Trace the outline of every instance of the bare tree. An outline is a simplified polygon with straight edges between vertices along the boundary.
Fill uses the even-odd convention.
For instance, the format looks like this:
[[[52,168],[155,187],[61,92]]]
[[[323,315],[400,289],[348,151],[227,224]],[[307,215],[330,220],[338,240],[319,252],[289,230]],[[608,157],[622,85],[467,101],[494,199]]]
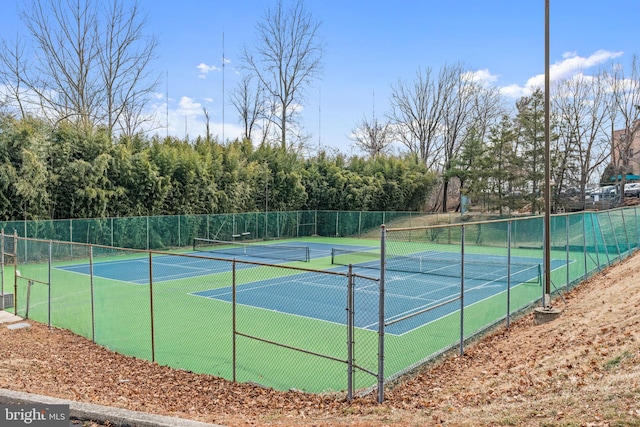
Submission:
[[[477,106],[480,105],[480,96],[483,92],[481,86],[472,79],[469,74],[465,72],[461,63],[451,66],[444,66],[440,73],[439,80],[443,90],[442,136],[443,193],[442,206],[443,213],[447,211],[447,205],[449,178],[448,172],[451,168],[453,160],[457,155],[465,139],[473,132],[484,135],[485,130],[479,131],[475,128],[480,122],[476,114],[483,110]]]
[[[203,113],[205,117],[206,142],[208,143],[211,141],[210,122],[210,117],[209,112],[205,109],[207,108],[203,107]]]
[[[258,38],[254,53],[245,48],[242,57],[245,67],[257,77],[276,105],[276,116],[274,122],[279,129],[282,148],[287,149],[288,126],[295,118],[298,108],[304,100],[304,89],[315,79],[319,77],[322,69],[323,46],[319,40],[318,30],[321,25],[306,10],[302,0],[298,0],[289,8],[285,8],[282,0],[279,0],[274,9],[268,9],[264,18],[257,26]]]
[[[632,144],[640,130],[640,72],[638,59],[635,55],[632,60],[630,75],[625,75],[623,67],[619,64],[614,64],[611,76],[611,85],[613,101],[611,111],[612,138],[613,162],[613,173],[621,175],[620,189],[623,194],[626,176],[632,169],[632,162],[638,162],[638,153],[632,152]],[[620,131],[615,133],[613,129],[617,126]]]
[[[493,86],[485,86],[475,81],[475,94],[471,98],[471,105],[472,125],[468,128],[483,141],[491,128],[497,123],[505,113],[502,97],[500,93],[500,88]],[[474,80],[473,74],[465,73],[465,78]]]
[[[600,169],[608,157],[609,149],[609,139],[606,127],[611,102],[606,73],[601,72],[592,77],[579,74],[558,84],[555,93],[552,98],[553,116],[557,118],[557,142],[554,172],[554,178],[558,191],[564,187],[565,182],[575,182],[579,186],[581,199],[584,200],[586,186],[591,180],[595,172]]]
[[[397,138],[412,152],[419,155],[420,159],[431,169],[437,163],[439,155],[440,128],[444,109],[445,92],[441,82],[433,78],[431,68],[423,72],[419,70],[416,74],[416,78],[413,82],[399,81],[396,86],[392,86],[390,119],[395,129]]]
[[[55,123],[65,120],[86,128],[98,125],[106,126],[110,133],[136,130],[140,125],[131,121],[146,120],[141,113],[157,83],[157,79],[149,75],[149,65],[155,55],[156,43],[154,38],[145,36],[146,21],[142,16],[137,2],[127,2],[123,0],[94,1],[90,0],[31,0],[20,12],[33,43],[35,61],[27,68],[17,61],[18,53],[10,55],[6,53],[0,56],[2,68],[11,71],[12,87],[21,89],[15,95],[22,95],[22,101],[29,101],[31,109]]]
[[[103,98],[100,108],[105,116],[108,130],[111,135],[124,113],[139,110],[158,85],[158,76],[151,76],[150,65],[155,56],[157,42],[155,38],[145,34],[147,23],[146,17],[142,14],[137,1],[130,2],[125,0],[112,0],[108,2],[100,2],[103,8],[104,29],[97,25],[95,35],[98,45],[98,64],[101,76],[100,83],[104,85]],[[125,126],[120,125],[118,130],[126,132],[131,125]],[[136,117],[140,118],[143,116],[129,114],[127,118]],[[102,118],[98,117],[102,123]]]
[[[374,117],[370,122],[366,117],[356,124],[356,128],[353,132],[351,138],[356,146],[363,151],[370,155],[371,158],[375,158],[386,151],[392,140],[392,125],[387,122],[383,123]]]
[[[27,114],[24,97],[24,92],[21,79],[20,77],[25,74],[28,67],[24,60],[24,47],[21,40],[17,38],[14,44],[10,46],[7,41],[2,40],[0,43],[0,80],[5,90],[4,96],[6,100],[5,103],[12,106],[19,111],[20,117],[25,118]]]
[[[471,131],[482,138],[495,120],[499,118],[501,112],[499,91],[494,88],[484,87],[474,80],[473,75],[465,70],[462,64],[444,65],[435,77],[431,69],[418,72],[413,82],[400,81],[392,87],[391,104],[392,110],[389,117],[396,132],[396,137],[423,161],[431,169],[439,169],[443,174],[443,199],[442,209],[446,210],[449,180],[447,172],[451,167],[451,162],[458,153],[464,140],[470,140]]]
[[[253,131],[259,128],[258,123],[260,119],[266,118],[268,109],[266,101],[264,97],[264,88],[259,85],[255,85],[252,77],[248,75],[244,75],[235,88],[230,93],[230,101],[238,113],[243,126],[243,138],[252,141]]]

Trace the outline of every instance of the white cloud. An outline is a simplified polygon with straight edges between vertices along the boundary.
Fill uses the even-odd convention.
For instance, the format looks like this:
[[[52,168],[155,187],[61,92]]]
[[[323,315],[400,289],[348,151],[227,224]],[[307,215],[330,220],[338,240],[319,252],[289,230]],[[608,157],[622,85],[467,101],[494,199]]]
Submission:
[[[214,66],[216,65],[208,65],[204,63],[200,63],[197,67],[200,71],[200,73],[198,77],[202,79],[205,79],[208,73],[212,71],[217,71],[221,68]]]
[[[524,96],[528,96],[532,93],[530,89],[520,86],[516,84],[511,84],[511,85],[500,87],[500,93],[504,96],[509,98],[518,99]]]
[[[167,134],[174,137],[181,138],[187,137],[191,140],[195,140],[199,136],[204,137],[206,134],[206,119],[202,109],[203,105],[190,97],[182,96],[177,104],[170,102],[168,111],[166,103],[157,103],[152,106],[153,116],[155,120],[150,130],[163,137]],[[216,111],[211,111],[209,127],[211,135],[221,141],[224,133],[224,140],[233,140],[240,137],[243,133],[243,129],[239,126],[233,123],[222,123],[221,118]]]
[[[472,81],[479,83],[484,86],[487,86],[494,83],[498,80],[498,76],[491,74],[488,69],[481,69],[483,70],[478,70],[466,73],[465,77]]]
[[[178,106],[177,113],[183,116],[194,116],[202,113],[202,104],[195,101],[191,98],[186,96],[182,96],[180,100]]]
[[[599,50],[587,57],[581,57],[575,52],[567,52],[562,55],[563,59],[551,65],[549,71],[549,76],[551,84],[578,75],[586,70],[603,64],[611,60],[621,56],[624,52],[613,52],[605,50]],[[519,97],[528,95],[539,88],[544,88],[545,74],[539,74],[530,78],[523,87],[514,84],[501,88],[501,92],[507,96]]]

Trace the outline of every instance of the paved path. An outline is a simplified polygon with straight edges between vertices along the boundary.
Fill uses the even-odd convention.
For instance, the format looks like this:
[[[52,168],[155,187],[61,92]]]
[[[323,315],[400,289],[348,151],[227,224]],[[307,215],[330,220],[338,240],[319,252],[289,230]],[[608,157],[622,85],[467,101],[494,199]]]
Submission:
[[[134,427],[222,427],[222,426],[178,418],[158,415],[99,405],[85,403],[39,395],[32,394],[4,389],[0,389],[0,404],[8,404],[69,405],[69,416],[73,419],[91,421],[99,423],[109,423],[104,425],[115,427],[123,426]],[[70,423],[70,426],[77,427],[77,424]]]

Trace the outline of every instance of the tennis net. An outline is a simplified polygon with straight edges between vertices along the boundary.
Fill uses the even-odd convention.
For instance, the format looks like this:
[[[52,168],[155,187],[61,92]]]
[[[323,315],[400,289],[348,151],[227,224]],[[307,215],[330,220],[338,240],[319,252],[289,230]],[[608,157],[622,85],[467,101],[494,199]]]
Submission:
[[[464,278],[501,282],[507,282],[510,274],[512,282],[523,283],[541,283],[542,268],[539,262],[533,261],[511,260],[509,271],[507,257],[476,255],[477,259],[467,255],[464,261]],[[461,259],[453,254],[445,256],[433,254],[425,255],[387,255],[385,261],[385,270],[440,276],[455,277],[462,277]],[[332,248],[332,265],[351,265],[362,268],[381,269],[380,253],[373,251],[363,251]]]
[[[202,238],[194,238],[193,245],[194,252],[202,252],[219,253],[232,255],[245,256],[273,259],[310,262],[310,251],[308,246],[295,246],[276,244],[265,244],[241,242],[234,242]]]

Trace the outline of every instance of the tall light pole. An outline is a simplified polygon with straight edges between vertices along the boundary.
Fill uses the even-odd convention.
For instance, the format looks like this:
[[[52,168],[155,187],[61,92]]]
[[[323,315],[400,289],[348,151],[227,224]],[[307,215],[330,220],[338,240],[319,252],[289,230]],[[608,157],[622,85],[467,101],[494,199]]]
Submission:
[[[549,0],[545,0],[545,101],[545,176],[544,195],[545,203],[543,229],[544,275],[542,306],[534,308],[534,324],[540,324],[548,322],[559,316],[562,310],[555,308],[551,306],[551,291],[550,264],[551,258],[550,254],[551,242],[550,230],[551,198],[551,180],[550,157],[550,101],[549,48]]]
[[[551,238],[550,233],[551,190],[550,151],[550,72],[550,62],[549,5],[550,0],[545,0],[545,101],[545,186],[544,193],[545,203],[544,226],[544,265],[545,269],[544,276],[544,290],[543,307],[551,307],[550,294],[551,296],[550,267],[550,242]]]

